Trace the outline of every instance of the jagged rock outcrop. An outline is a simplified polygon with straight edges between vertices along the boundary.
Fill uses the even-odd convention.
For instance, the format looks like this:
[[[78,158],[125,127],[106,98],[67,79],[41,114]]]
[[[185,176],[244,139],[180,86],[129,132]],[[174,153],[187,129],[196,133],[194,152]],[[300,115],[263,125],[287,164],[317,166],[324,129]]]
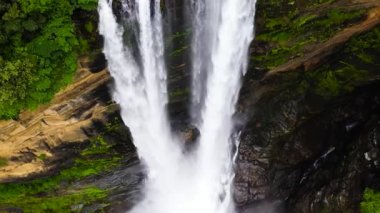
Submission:
[[[321,71],[320,67],[324,66],[331,70],[339,72],[336,61],[350,59],[358,68],[354,72],[359,73],[361,69],[369,69],[367,64],[365,67],[352,59],[356,52],[348,54],[346,48],[351,45],[350,41],[359,34],[376,29],[380,22],[378,1],[337,1],[336,6],[343,2],[354,7],[372,7],[366,19],[339,31],[331,38],[298,56],[262,75],[255,73],[245,80],[239,107],[242,119],[245,123],[237,161],[234,193],[236,202],[243,212],[359,212],[359,205],[365,187],[378,188],[379,172],[379,147],[377,139],[380,119],[379,72],[375,71],[355,85],[354,91],[339,94],[333,98],[319,97],[309,90],[298,92],[306,71],[313,73],[307,84],[312,84],[318,81],[315,72]],[[254,50],[261,50],[256,46]]]
[[[305,113],[308,104],[301,101],[292,99],[285,101],[279,97],[275,97],[259,104],[255,117],[243,134],[237,165],[235,196],[238,203],[244,205],[266,201],[282,201],[288,212],[357,212],[362,191],[365,186],[374,186],[379,178],[379,143],[378,139],[380,118],[380,83],[377,83],[361,87],[351,94],[340,99],[317,111]]]
[[[118,108],[107,103],[110,101],[107,85],[109,79],[109,75],[105,70],[99,73],[93,74],[86,69],[80,69],[77,74],[75,82],[56,95],[51,104],[41,107],[35,111],[23,112],[20,116],[18,120],[5,121],[1,121],[0,126],[0,158],[7,160],[7,165],[0,168],[0,182],[5,182],[13,179],[24,178],[30,176],[47,173],[51,170],[54,170],[65,157],[65,150],[59,150],[59,147],[71,143],[83,143],[89,139],[89,133],[85,132],[92,127],[95,121],[106,121],[106,114]],[[49,157],[50,161],[57,163],[46,164],[41,158]]]

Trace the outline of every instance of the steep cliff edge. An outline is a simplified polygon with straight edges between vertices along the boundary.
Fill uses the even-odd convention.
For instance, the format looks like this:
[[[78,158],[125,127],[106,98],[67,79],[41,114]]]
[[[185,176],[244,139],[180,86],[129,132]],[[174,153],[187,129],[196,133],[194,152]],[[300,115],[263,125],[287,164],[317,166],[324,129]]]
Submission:
[[[0,124],[0,158],[7,162],[5,166],[0,167],[0,182],[6,182],[11,180],[49,172],[57,167],[59,163],[63,161],[66,156],[65,150],[60,150],[58,147],[71,143],[80,143],[89,140],[89,134],[85,129],[91,129],[95,121],[106,122],[106,114],[111,112],[112,105],[106,102],[110,101],[107,84],[110,79],[108,74],[105,70],[97,73],[92,73],[85,69],[80,69],[77,74],[75,82],[57,94],[51,103],[32,112],[28,111],[21,113],[19,120],[2,121]],[[52,163],[47,163],[40,159],[42,155],[45,158],[49,158]]]
[[[235,199],[240,206],[243,212],[259,212],[269,210],[275,212],[359,212],[363,191],[367,187],[379,190],[378,182],[379,166],[378,126],[379,120],[379,54],[377,50],[379,43],[379,1],[335,1],[324,4],[301,8],[294,15],[292,9],[285,7],[283,14],[269,15],[261,20],[258,16],[258,36],[252,47],[252,68],[245,81],[240,100],[241,118],[245,121],[237,163],[235,183]],[[328,15],[329,11],[336,14],[336,9],[349,11],[346,16],[342,13],[338,16]],[[354,18],[355,11],[364,11],[359,15]],[[298,47],[294,41],[305,43]],[[338,21],[335,17],[346,18]],[[319,22],[324,24],[319,29]],[[294,22],[289,22],[289,16]]]

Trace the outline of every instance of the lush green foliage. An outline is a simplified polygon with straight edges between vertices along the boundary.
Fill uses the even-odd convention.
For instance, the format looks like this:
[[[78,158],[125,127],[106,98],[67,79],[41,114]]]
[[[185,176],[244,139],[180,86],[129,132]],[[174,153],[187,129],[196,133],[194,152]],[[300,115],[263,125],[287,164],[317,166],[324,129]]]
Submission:
[[[360,205],[361,207],[361,212],[364,213],[380,213],[380,192],[367,188],[364,193],[363,198],[363,200]]]
[[[59,174],[51,177],[38,179],[23,183],[14,183],[0,184],[0,207],[4,207],[9,206],[22,208],[26,212],[70,212],[70,206],[77,204],[88,204],[106,196],[108,192],[92,187],[88,187],[79,189],[67,190],[72,182],[81,179],[107,171],[120,164],[121,157],[113,152],[110,145],[99,135],[91,140],[90,146],[82,151],[79,158],[75,160],[74,165],[70,168],[62,170]],[[62,183],[65,186],[61,187]]]
[[[96,0],[6,0],[0,2],[0,114],[0,118],[11,118],[16,116],[21,109],[28,108],[36,108],[39,104],[48,102],[55,93],[63,86],[70,82],[77,65],[77,55],[81,49],[81,45],[77,38],[74,24],[71,18],[75,9],[92,9],[96,8]]]

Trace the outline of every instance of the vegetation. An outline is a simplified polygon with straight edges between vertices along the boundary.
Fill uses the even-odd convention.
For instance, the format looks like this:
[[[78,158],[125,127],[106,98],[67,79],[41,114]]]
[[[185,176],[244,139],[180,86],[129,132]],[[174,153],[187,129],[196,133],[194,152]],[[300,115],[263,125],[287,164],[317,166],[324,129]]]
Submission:
[[[178,89],[174,90],[169,93],[169,97],[174,100],[179,98],[186,97],[186,94],[187,96],[190,92],[190,90],[188,89]]]
[[[3,158],[0,157],[0,168],[6,166],[7,164],[7,160]]]
[[[380,52],[380,40],[378,39],[380,36],[380,27],[378,27],[373,30],[363,35],[357,37],[353,39],[348,43],[343,51],[343,53],[335,64],[334,63],[324,66],[313,72],[306,73],[305,76],[314,93],[325,98],[331,98],[343,93],[351,91],[359,84],[377,73],[380,68],[380,59],[377,57]]]
[[[286,92],[297,97],[307,95],[316,96],[326,100],[330,100],[335,97],[345,94],[352,91],[358,86],[365,83],[370,79],[377,76],[380,68],[380,58],[377,57],[380,53],[380,27],[377,27],[372,30],[364,34],[351,39],[342,50],[339,55],[334,56],[332,60],[317,69],[304,72],[298,72],[288,75],[290,77],[284,84],[290,89]]]
[[[80,207],[85,205],[90,204],[107,196],[107,192],[103,190],[93,187],[89,187],[81,189],[65,194],[61,195],[57,195],[51,194],[46,197],[33,196],[23,197],[18,197],[13,200],[8,199],[9,204],[16,207],[23,209],[23,212],[27,213],[48,212],[78,212],[75,210],[80,210]]]
[[[120,164],[121,156],[112,151],[111,146],[104,139],[102,135],[98,135],[92,139],[89,146],[81,152],[80,156],[75,161],[72,167],[62,170],[58,174],[51,177],[38,179],[23,183],[8,183],[0,184],[0,207],[13,207],[22,208],[24,212],[72,212],[71,207],[77,205],[81,204],[85,205],[106,197],[108,192],[91,186],[70,189],[72,183],[78,180],[105,172]]]
[[[72,20],[72,16],[75,10],[92,10],[96,8],[97,0],[74,0],[68,1],[58,0],[5,0],[0,2],[0,104],[0,118],[12,118],[16,117],[21,109],[29,108],[30,109],[36,108],[39,104],[48,102],[59,89],[71,81],[72,76],[76,69],[77,63],[77,57],[83,50],[86,46],[84,39],[77,36],[75,26]],[[93,26],[88,25],[87,28],[92,31]]]
[[[304,86],[311,86],[312,92],[317,95],[323,97],[327,99],[335,97],[343,93],[352,91],[360,80],[364,80],[368,74],[366,70],[362,70],[350,64],[340,61],[335,68],[328,65],[322,67],[314,72],[309,72],[304,75]]]
[[[380,213],[380,192],[367,188],[364,193],[363,198],[363,200],[360,205],[362,213]]]
[[[40,154],[38,157],[38,159],[42,160],[40,161],[45,161],[47,157],[46,154]]]
[[[379,66],[380,62],[377,56],[380,54],[380,40],[379,42],[380,34],[380,27],[377,27],[365,34],[352,39],[345,51],[346,54],[355,53],[349,56],[349,60],[355,61],[363,66],[365,66],[372,71],[377,71]],[[372,66],[377,66],[377,68]]]
[[[352,23],[362,19],[365,15],[366,10],[347,11],[341,8],[330,8],[324,9],[319,12],[315,12],[321,4],[329,4],[334,1],[310,1],[309,6],[302,10],[295,4],[289,5],[280,4],[281,1],[259,2],[258,7],[270,4],[271,10],[262,10],[262,14],[257,15],[263,20],[258,21],[258,28],[261,30],[257,33],[256,40],[261,46],[266,48],[266,50],[255,54],[251,59],[252,66],[261,66],[265,69],[270,69],[286,62],[290,59],[294,57],[302,56],[304,46],[322,42],[329,38],[342,28]],[[312,13],[308,11],[314,11]]]
[[[188,44],[191,33],[191,29],[186,29],[183,31],[179,31],[172,34],[168,36],[168,37],[165,41],[165,49],[168,53],[169,51],[169,57],[175,57],[182,56],[189,48]],[[174,50],[172,49],[175,48]]]

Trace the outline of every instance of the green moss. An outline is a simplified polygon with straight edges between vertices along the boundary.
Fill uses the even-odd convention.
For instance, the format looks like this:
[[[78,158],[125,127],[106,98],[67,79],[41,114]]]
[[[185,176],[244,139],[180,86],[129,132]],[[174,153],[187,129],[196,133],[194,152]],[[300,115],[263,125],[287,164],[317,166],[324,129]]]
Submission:
[[[92,187],[83,189],[79,191],[60,193],[56,193],[63,190],[69,188],[72,182],[94,175],[109,171],[116,166],[120,165],[121,156],[113,152],[110,146],[101,135],[91,140],[89,147],[83,150],[80,155],[75,161],[73,166],[67,169],[62,170],[56,175],[46,178],[38,179],[23,183],[8,183],[0,184],[0,206],[9,206],[22,208],[26,212],[54,212],[71,211],[67,207],[74,204],[84,204],[89,203],[106,196],[107,192]]]
[[[83,151],[82,152],[82,156],[88,156],[100,154],[105,154],[109,153],[109,150],[111,147],[112,146],[107,143],[102,135],[99,135],[91,139],[91,143],[89,147]]]
[[[337,32],[347,25],[361,20],[366,15],[366,10],[348,11],[341,9],[337,9],[333,8],[319,13],[312,13],[310,12],[302,13],[298,8],[290,7],[284,15],[278,17],[278,14],[265,14],[262,18],[263,25],[258,24],[259,31],[255,40],[268,49],[262,53],[256,53],[251,59],[251,64],[257,67],[261,67],[267,69],[271,69],[290,60],[292,58],[302,56],[305,48],[308,45],[320,43],[331,37]],[[314,7],[318,7],[319,3]]]
[[[188,48],[187,44],[186,46],[183,46],[171,52],[170,55],[172,57],[176,57],[182,55],[184,51],[188,49]]]
[[[293,24],[298,28],[302,27],[309,22],[313,20],[317,19],[318,16],[314,14],[307,14],[305,15],[300,17],[296,19],[294,23]]]
[[[299,75],[300,82],[295,84],[296,88],[294,90],[299,94],[304,94],[308,93],[311,94],[316,95],[324,99],[328,100],[343,94],[353,91],[356,86],[367,79],[370,73],[362,67],[358,65],[354,65],[341,61],[332,64],[328,64],[319,68],[316,70],[303,73]]]
[[[75,206],[82,205],[90,204],[107,196],[107,192],[103,190],[93,187],[85,188],[60,195],[59,196],[53,193],[43,197],[39,197],[37,196],[33,197],[29,196],[25,197],[19,197],[13,200],[9,199],[7,203],[2,203],[3,206],[17,206],[18,208],[22,208],[24,213],[53,212],[79,212],[80,209],[75,209]]]
[[[0,167],[3,167],[7,165],[8,163],[7,159],[3,158],[0,157]]]
[[[176,98],[186,96],[190,92],[188,88],[183,89],[183,88],[179,89],[173,91],[169,93],[169,97],[172,98]]]
[[[46,154],[40,154],[38,157],[39,159],[43,161],[46,160],[47,157]]]
[[[370,65],[370,67],[377,69],[380,62],[378,55],[379,53],[380,55],[380,40],[379,42],[380,34],[380,27],[378,27],[373,30],[363,35],[356,37],[350,41],[350,42],[348,46],[345,50],[346,53],[353,52],[356,54],[351,57],[351,60],[358,61],[362,63],[362,64],[366,64]]]
[[[122,128],[122,124],[123,124],[117,116],[116,118],[115,118],[110,122],[106,123],[105,128],[105,132],[109,134],[114,133],[116,133],[120,132],[121,128]]]
[[[362,213],[380,213],[380,192],[367,188],[364,190],[363,200],[360,204],[361,210]]]
[[[359,18],[363,17],[364,13],[365,15],[365,10],[351,11],[346,11],[342,9],[334,9],[336,8],[329,10],[326,16],[320,20],[319,20],[314,24],[317,26],[323,27],[327,27],[338,26],[347,22],[353,21],[358,19]]]
[[[187,30],[179,31],[178,31],[170,35],[169,35],[167,39],[165,39],[165,52],[166,50],[169,54],[169,57],[175,57],[182,56],[185,51],[189,48],[188,43],[191,33],[191,29],[185,29]]]
[[[185,40],[189,38],[187,37],[189,37],[191,33],[191,29],[187,29],[187,30],[180,32],[176,32],[168,37],[166,41],[167,42],[169,43],[175,40]]]
[[[314,79],[315,83],[313,89],[316,94],[323,97],[328,98],[336,97],[340,94],[345,93],[352,91],[355,87],[358,81],[363,80],[367,77],[367,72],[364,70],[360,70],[352,65],[345,63],[341,62],[341,67],[333,70],[328,68],[325,70],[318,72],[318,70],[310,75],[310,78]]]
[[[335,61],[331,61],[323,66],[315,70],[306,72],[300,72],[298,75],[298,83],[291,82],[290,84],[297,85],[293,89],[299,94],[311,94],[319,96],[327,100],[332,98],[349,92],[359,85],[365,82],[373,76],[377,76],[380,68],[380,59],[378,56],[380,52],[380,27],[377,27],[369,32],[354,38],[349,41],[338,55],[336,55]]]
[[[336,0],[316,0],[312,2],[313,7],[314,6],[320,4],[330,4],[336,2]]]

